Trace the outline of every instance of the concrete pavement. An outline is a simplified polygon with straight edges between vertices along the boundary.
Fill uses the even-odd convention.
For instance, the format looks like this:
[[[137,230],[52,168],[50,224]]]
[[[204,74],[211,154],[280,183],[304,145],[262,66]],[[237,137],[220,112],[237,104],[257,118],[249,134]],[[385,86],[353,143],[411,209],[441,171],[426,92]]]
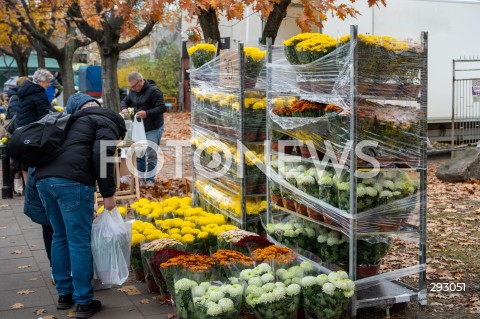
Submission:
[[[43,243],[41,226],[33,222],[23,214],[23,197],[15,197],[14,199],[0,200],[0,319],[7,319],[54,319],[63,319],[72,318],[73,307],[68,311],[61,311],[56,309],[57,296],[55,288],[51,281],[50,267]],[[162,304],[155,298],[159,295],[149,293],[145,284],[129,280],[124,286],[134,285],[141,293],[136,295],[129,295],[115,288],[95,292],[95,299],[99,299],[103,304],[103,310],[91,317],[97,319],[167,319],[169,314],[174,313],[174,308]],[[22,304],[21,309],[11,309],[14,304]],[[44,308],[46,311],[40,314],[35,313]]]

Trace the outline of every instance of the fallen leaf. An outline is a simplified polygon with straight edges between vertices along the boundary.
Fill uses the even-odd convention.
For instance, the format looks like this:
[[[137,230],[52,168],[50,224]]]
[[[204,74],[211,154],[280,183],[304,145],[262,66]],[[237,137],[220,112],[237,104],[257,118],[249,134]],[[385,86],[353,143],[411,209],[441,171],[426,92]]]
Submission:
[[[33,266],[31,265],[23,265],[21,266],[16,267],[19,269],[25,269],[30,268]]]
[[[140,303],[143,304],[149,304],[150,302],[150,300],[148,299],[144,299],[140,300]]]
[[[12,254],[21,254],[24,252],[21,250],[15,250],[10,253]]]
[[[30,278],[29,281],[35,281],[39,279],[35,277],[34,278]]]
[[[142,293],[134,286],[132,285],[130,286],[125,286],[116,290],[123,292],[124,292],[128,295],[138,295]]]
[[[7,204],[2,204],[1,206],[0,204],[0,208],[5,208],[10,206]]]
[[[171,319],[176,317],[176,314],[174,313],[169,313],[171,314],[167,314],[167,319]]]
[[[6,239],[8,237],[4,236],[1,236],[0,239]]]
[[[76,311],[72,310],[68,312],[66,316],[69,318],[75,318],[76,316]]]
[[[37,315],[40,315],[46,313],[47,311],[47,309],[45,308],[40,308],[35,311],[33,312]]]
[[[46,319],[55,319],[57,318],[53,315],[47,315],[49,316],[44,316],[41,318]]]
[[[24,308],[24,304],[20,303],[16,303],[12,305],[9,307],[12,309],[19,309]]]
[[[22,295],[26,294],[26,295],[30,294],[34,292],[33,290],[26,289],[24,290],[17,291],[17,294],[21,294]]]

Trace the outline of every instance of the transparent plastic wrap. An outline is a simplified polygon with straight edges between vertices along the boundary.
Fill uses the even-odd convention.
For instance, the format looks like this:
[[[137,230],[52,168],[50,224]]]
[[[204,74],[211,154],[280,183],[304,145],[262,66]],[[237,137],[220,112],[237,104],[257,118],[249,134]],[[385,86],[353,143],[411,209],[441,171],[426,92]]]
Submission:
[[[420,190],[420,173],[409,170],[387,169],[380,169],[377,174],[370,174],[364,178],[357,177],[356,194],[356,214],[350,214],[350,195],[351,189],[349,171],[344,168],[332,166],[317,167],[314,163],[300,160],[283,162],[280,158],[272,162],[278,169],[278,174],[273,167],[270,173],[270,193],[273,209],[282,210],[298,214],[321,223],[332,225],[345,232],[350,229],[350,221],[354,219],[355,230],[361,233],[390,232],[399,231],[401,227],[407,224],[418,226],[419,208],[421,195]]]
[[[225,189],[226,188],[212,183],[199,175],[194,185],[197,191],[197,198],[199,206],[208,212],[215,213],[220,213],[225,215],[229,218],[229,222],[239,226],[241,218],[241,197],[238,193],[234,193]],[[259,220],[258,216],[266,211],[266,206],[267,204],[263,196],[249,196],[246,200],[246,206],[247,222],[248,226],[247,229],[256,233]]]
[[[198,127],[192,129],[192,135],[191,142],[194,153],[194,160],[196,172],[203,177],[212,179],[230,189],[240,192],[242,175],[240,158],[242,151],[238,149],[239,144],[225,139],[219,138],[213,133]],[[252,144],[248,148],[243,150],[244,160],[246,164],[246,168],[243,175],[246,179],[246,195],[261,195],[266,194],[266,178],[259,166],[264,164],[264,146]]]
[[[420,95],[421,67],[425,64],[426,57],[423,50],[415,43],[402,43],[402,49],[397,52],[390,49],[391,43],[385,44],[379,39],[376,47],[364,42],[359,41],[340,43],[338,48],[324,57],[306,65],[291,65],[285,60],[278,60],[268,64],[267,68],[271,75],[271,101],[267,114],[272,134],[270,138],[274,141],[285,140],[298,140],[301,144],[311,142],[313,152],[301,152],[301,156],[322,158],[331,149],[337,158],[349,147],[352,92],[356,98],[356,139],[363,153],[379,162],[381,167],[419,167],[422,138],[424,135],[422,123],[426,120],[426,114],[420,107],[426,96]],[[376,164],[371,160],[357,158],[358,167],[370,167]],[[351,72],[355,60],[357,75],[356,87],[352,87]],[[381,50],[381,58],[375,56]],[[356,61],[353,52],[358,52]],[[312,112],[316,108],[318,112]]]
[[[238,50],[225,51],[208,63],[197,69],[192,69],[190,78],[192,90],[192,124],[199,126],[216,133],[225,138],[243,140],[247,142],[263,141],[266,137],[265,131],[266,101],[264,90],[255,90],[256,83],[265,64],[265,57],[266,51],[250,47],[244,47],[245,65],[241,66],[240,58]],[[243,99],[245,136],[240,136],[241,94],[243,94]],[[240,81],[243,79],[241,69],[245,69],[244,92],[240,91]]]

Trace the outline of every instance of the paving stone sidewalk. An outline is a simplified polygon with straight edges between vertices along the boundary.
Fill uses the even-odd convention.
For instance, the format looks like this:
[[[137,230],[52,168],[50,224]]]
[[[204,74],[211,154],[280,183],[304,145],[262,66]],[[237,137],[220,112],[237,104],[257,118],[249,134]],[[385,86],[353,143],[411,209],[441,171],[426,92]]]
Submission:
[[[8,200],[0,199],[0,319],[36,319],[45,318],[68,319],[69,311],[61,311],[56,309],[57,294],[52,282],[49,264],[43,243],[41,226],[33,222],[23,214],[23,197],[16,197]],[[115,288],[95,292],[95,298],[101,300],[103,304],[103,310],[91,317],[97,319],[139,319],[143,318],[150,319],[167,319],[169,314],[174,313],[174,308],[162,304],[156,299],[158,295],[149,293],[145,284],[129,281],[123,286],[136,286],[141,294],[129,295]],[[13,304],[23,304],[21,309],[12,309]],[[47,311],[42,314],[36,315],[36,311],[43,308]],[[33,291],[26,294],[20,294],[21,290]],[[71,310],[76,310],[73,306]]]

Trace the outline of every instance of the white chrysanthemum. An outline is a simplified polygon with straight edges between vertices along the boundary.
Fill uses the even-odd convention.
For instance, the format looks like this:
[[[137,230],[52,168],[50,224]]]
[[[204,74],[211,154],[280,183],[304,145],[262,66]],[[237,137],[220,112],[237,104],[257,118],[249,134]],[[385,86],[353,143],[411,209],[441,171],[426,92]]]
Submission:
[[[262,273],[265,273],[271,271],[271,267],[270,265],[266,263],[263,263],[259,265],[254,269],[256,269]]]
[[[243,286],[239,284],[235,284],[231,285],[228,291],[228,294],[232,297],[237,297],[242,295],[243,293]]]
[[[228,293],[229,287],[230,289],[230,285],[223,285],[219,287],[221,292],[225,293],[224,294]]]
[[[320,243],[326,243],[328,238],[326,235],[322,234],[317,237],[317,242]]]
[[[283,300],[282,299],[286,297],[285,296],[287,292],[287,290],[285,288],[281,287],[276,287],[271,293],[273,296],[275,301]]]
[[[316,277],[317,281],[317,284],[322,286],[329,281],[329,279],[327,275],[325,274],[321,274]]]
[[[315,230],[313,228],[307,227],[303,230],[305,230],[307,236],[311,238],[314,237],[315,237],[316,233],[315,235]]]
[[[215,317],[219,315],[223,312],[223,310],[221,306],[217,304],[210,304],[207,308],[207,315],[210,316]]]
[[[335,286],[335,285],[329,282],[326,282],[322,287],[322,291],[326,293],[328,295],[334,295],[336,287]]]
[[[258,298],[256,296],[252,295],[247,295],[246,299],[246,303],[253,307],[257,304],[258,300]]]
[[[292,278],[291,283],[294,284],[301,285],[301,282],[302,278],[300,277],[294,277],[296,278]]]
[[[188,290],[197,285],[198,284],[189,279],[185,278],[184,278],[175,282],[174,287],[176,291],[184,291]]]
[[[270,235],[271,234],[275,232],[275,225],[271,224],[268,224],[267,227],[267,231]]]
[[[348,291],[344,291],[344,296],[347,298],[349,298],[353,296],[355,292],[354,290],[350,290]]]
[[[307,276],[302,279],[302,286],[304,287],[308,287],[312,286],[317,285],[317,277],[309,276]]]
[[[303,225],[297,222],[298,223],[293,223],[294,230],[295,229],[303,229]]]
[[[255,275],[254,271],[251,269],[244,269],[246,270],[242,270],[239,277],[240,277],[241,280],[247,281]]]
[[[304,235],[305,234],[305,230],[303,228],[299,228],[294,231],[294,232],[297,237],[301,235]]]
[[[218,303],[221,307],[223,311],[224,312],[228,312],[233,310],[234,308],[234,304],[232,300],[228,298],[222,298]]]
[[[275,282],[275,286],[277,287],[281,287],[285,288],[285,284],[281,282]]]
[[[302,263],[301,261],[300,267],[301,267],[303,271],[308,272],[313,271],[314,269],[313,264],[309,261],[303,261]]]
[[[265,274],[261,276],[261,281],[262,279],[263,284],[271,282],[275,280],[274,276],[272,274],[268,273]]]
[[[330,282],[333,283],[336,287],[337,288],[342,290],[346,290],[347,286],[347,284],[345,280],[341,280],[337,278],[334,280]]]
[[[208,298],[213,302],[217,302],[221,299],[225,297],[224,293],[219,290],[217,291],[213,290],[209,290],[211,291],[208,291]]]
[[[368,196],[372,197],[376,197],[378,194],[378,190],[373,187],[370,187],[370,186],[366,188],[366,192]]]
[[[286,269],[281,268],[276,271],[276,275],[282,280],[284,280],[286,275],[288,274],[286,273],[288,273]]]
[[[340,244],[340,240],[338,238],[334,237],[328,237],[327,241],[327,245],[330,246],[338,245]]]
[[[204,296],[206,292],[205,288],[201,287],[202,286],[192,287],[192,295],[195,299],[195,297],[200,297]]]
[[[269,292],[273,291],[276,287],[274,283],[271,282],[264,284],[262,287],[263,290],[267,292]]]
[[[203,305],[205,303],[206,299],[202,297],[193,297],[193,302],[197,304],[201,304]]]
[[[258,298],[257,303],[262,304],[267,303],[271,303],[275,301],[275,297],[274,297],[273,293],[266,293],[264,294],[263,294]]]
[[[304,165],[300,165],[296,167],[296,171],[301,172],[305,172],[307,169],[308,168]]]
[[[289,229],[287,230],[282,234],[286,237],[295,238],[297,237],[296,231],[292,230],[294,229]]]
[[[303,269],[299,266],[294,266],[290,268],[289,269],[288,271],[290,274],[289,278],[302,277],[303,277]]]
[[[283,283],[285,287],[291,284],[292,284],[292,279],[285,279],[283,282]]]
[[[360,184],[358,184],[357,187],[357,197],[362,197],[366,195],[367,194],[366,187],[364,185]]]
[[[348,279],[345,280],[346,284],[346,289],[344,290],[350,291],[350,290],[354,291],[355,289],[355,284],[352,280]]]
[[[338,232],[333,230],[329,232],[328,235],[329,238],[337,238],[338,240],[340,233]]]
[[[261,287],[263,284],[262,279],[259,277],[253,277],[248,280],[248,285],[251,285]]]
[[[297,284],[292,284],[287,287],[286,291],[289,296],[294,296],[299,294],[301,290],[301,286]]]
[[[210,288],[211,284],[212,283],[206,282],[202,282],[199,286],[205,289],[206,290]]]
[[[337,277],[338,278],[341,280],[349,279],[348,273],[342,270],[338,271],[336,271]]]

